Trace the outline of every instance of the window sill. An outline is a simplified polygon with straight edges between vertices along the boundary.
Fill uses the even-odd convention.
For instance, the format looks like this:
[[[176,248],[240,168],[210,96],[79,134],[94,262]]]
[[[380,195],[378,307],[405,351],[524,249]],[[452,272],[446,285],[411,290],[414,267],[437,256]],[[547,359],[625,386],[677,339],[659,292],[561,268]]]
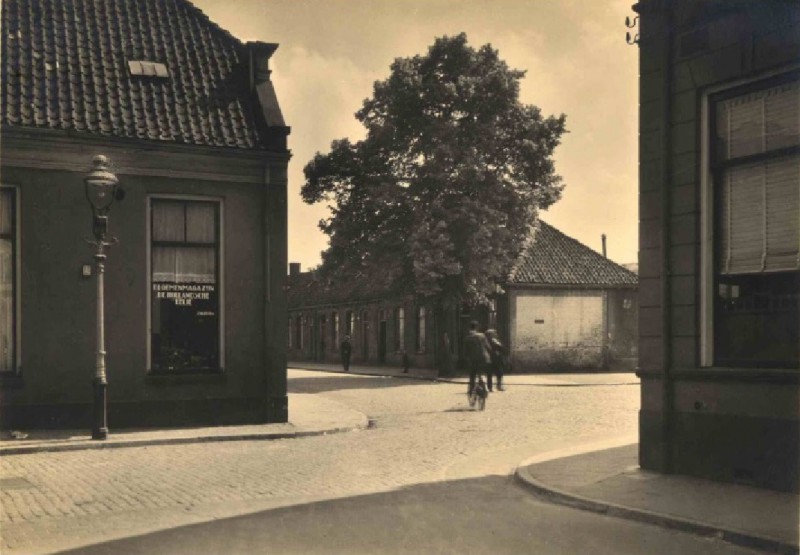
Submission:
[[[18,374],[12,373],[0,373],[0,388],[5,389],[20,389],[24,387],[24,380],[22,376]]]
[[[165,372],[148,372],[145,377],[145,383],[152,385],[175,385],[198,384],[221,384],[227,382],[227,375],[223,370],[213,372],[207,371],[187,371],[167,373]]]

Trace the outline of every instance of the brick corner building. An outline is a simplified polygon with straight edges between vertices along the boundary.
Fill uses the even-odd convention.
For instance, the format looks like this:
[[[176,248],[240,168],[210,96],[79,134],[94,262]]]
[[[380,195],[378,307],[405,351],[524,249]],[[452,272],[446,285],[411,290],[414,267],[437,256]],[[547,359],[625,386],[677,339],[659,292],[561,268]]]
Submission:
[[[0,235],[0,390],[3,428],[84,428],[91,422],[96,315],[92,252],[83,239],[91,233],[92,218],[82,182],[96,154],[108,156],[124,195],[110,213],[110,234],[118,238],[106,261],[105,307],[110,428],[274,422],[287,421],[285,330],[286,200],[289,128],[285,125],[270,77],[269,60],[278,45],[255,42],[244,43],[222,30],[187,0],[4,0],[2,4],[2,53]]]
[[[800,391],[800,332],[798,325],[800,270],[800,3],[781,0],[642,0],[634,7],[639,14],[640,82],[640,303],[639,374],[643,386],[640,419],[640,463],[642,468],[789,491],[798,491]]]

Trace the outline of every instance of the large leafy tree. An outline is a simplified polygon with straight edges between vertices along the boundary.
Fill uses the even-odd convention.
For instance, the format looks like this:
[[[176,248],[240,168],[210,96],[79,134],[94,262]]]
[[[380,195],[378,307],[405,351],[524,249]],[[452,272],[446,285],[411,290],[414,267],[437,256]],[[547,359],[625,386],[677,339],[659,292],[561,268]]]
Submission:
[[[489,44],[474,50],[464,34],[436,39],[426,55],[395,59],[388,79],[374,83],[374,94],[355,115],[367,130],[366,139],[354,143],[347,139],[333,141],[329,154],[318,153],[306,166],[302,195],[305,203],[329,202],[332,215],[319,223],[331,244],[323,256],[322,271],[402,286],[409,292],[440,299],[442,307],[465,301],[471,304],[482,303],[507,274],[536,221],[537,211],[557,201],[563,186],[555,171],[552,154],[565,130],[565,116],[543,117],[538,107],[519,102],[519,85],[526,72],[509,68]]]

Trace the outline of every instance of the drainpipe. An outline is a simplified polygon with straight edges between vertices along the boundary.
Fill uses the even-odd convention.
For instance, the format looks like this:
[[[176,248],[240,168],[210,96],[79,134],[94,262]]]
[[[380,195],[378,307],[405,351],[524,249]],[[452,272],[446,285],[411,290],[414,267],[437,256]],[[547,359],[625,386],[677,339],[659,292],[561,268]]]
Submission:
[[[670,194],[673,167],[671,151],[672,139],[672,86],[674,21],[673,0],[663,0],[665,32],[664,39],[665,43],[663,64],[664,72],[663,90],[664,106],[664,113],[662,133],[663,155],[662,164],[663,176],[661,192],[661,265],[662,289],[661,294],[662,314],[662,378],[663,382],[662,393],[662,468],[664,473],[671,473],[673,469],[673,429],[674,391],[671,373],[671,292],[670,288],[671,272],[670,261],[671,241],[671,198]]]

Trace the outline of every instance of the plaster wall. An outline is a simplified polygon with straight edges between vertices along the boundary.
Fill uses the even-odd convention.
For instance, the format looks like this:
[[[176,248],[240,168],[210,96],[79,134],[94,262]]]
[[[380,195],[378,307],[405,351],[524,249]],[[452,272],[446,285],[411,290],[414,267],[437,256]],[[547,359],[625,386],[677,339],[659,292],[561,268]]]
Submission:
[[[554,290],[550,291],[517,291],[513,293],[514,316],[512,320],[512,363],[515,371],[567,370],[574,368],[600,367],[603,363],[604,327],[604,310],[603,293],[599,291],[583,291]]]

